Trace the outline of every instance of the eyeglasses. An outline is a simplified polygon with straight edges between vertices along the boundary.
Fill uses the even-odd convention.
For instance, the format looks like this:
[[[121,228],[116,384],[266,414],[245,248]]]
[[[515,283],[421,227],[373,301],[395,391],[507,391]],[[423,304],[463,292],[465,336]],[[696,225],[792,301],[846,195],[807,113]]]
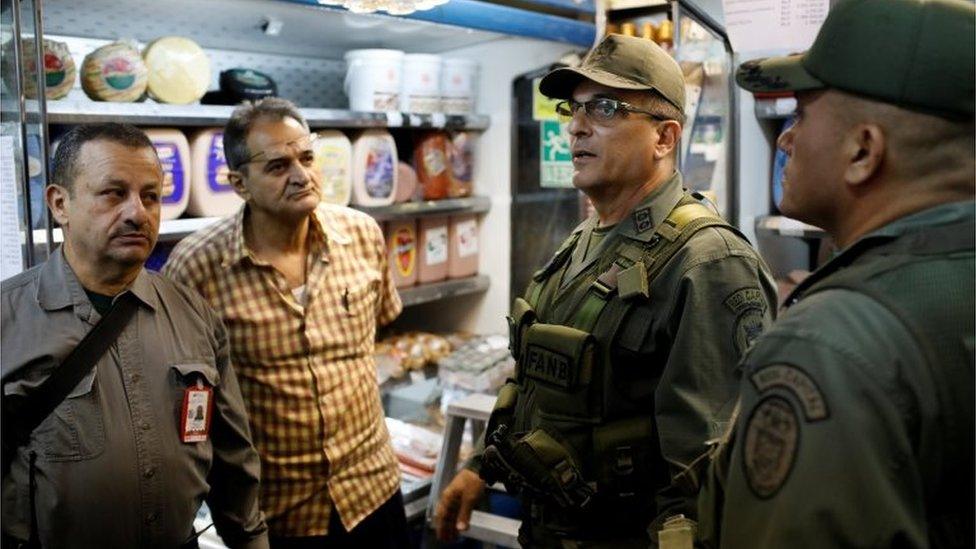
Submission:
[[[605,123],[612,121],[618,112],[643,114],[660,121],[670,120],[670,118],[648,111],[636,108],[625,102],[608,98],[598,98],[583,102],[569,100],[561,101],[555,105],[555,109],[562,122],[568,122],[582,106],[587,117],[595,121]]]
[[[264,160],[270,160],[278,158],[294,156],[300,156],[304,153],[312,151],[314,146],[320,137],[318,133],[311,133],[297,139],[270,147],[261,151],[256,152],[240,163],[238,167],[257,161]]]

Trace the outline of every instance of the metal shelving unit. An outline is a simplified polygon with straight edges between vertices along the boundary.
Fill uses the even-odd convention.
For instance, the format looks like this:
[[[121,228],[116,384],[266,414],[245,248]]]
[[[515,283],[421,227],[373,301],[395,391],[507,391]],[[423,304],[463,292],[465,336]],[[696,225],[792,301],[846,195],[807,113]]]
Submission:
[[[755,230],[758,234],[806,238],[822,238],[826,236],[825,230],[788,217],[776,215],[769,215],[756,218]]]
[[[459,296],[480,293],[487,291],[490,285],[490,278],[486,275],[477,275],[468,278],[447,280],[442,282],[432,283],[400,289],[399,292],[404,306],[411,306]]]
[[[220,105],[168,105],[149,101],[142,103],[122,103],[96,102],[88,100],[47,101],[48,122],[59,124],[72,124],[113,121],[141,125],[212,126],[223,126],[229,118],[235,107]],[[422,114],[391,112],[360,112],[336,109],[302,108],[302,112],[310,126],[336,128],[428,128],[484,131],[489,127],[490,117],[483,115],[446,115],[442,113]]]

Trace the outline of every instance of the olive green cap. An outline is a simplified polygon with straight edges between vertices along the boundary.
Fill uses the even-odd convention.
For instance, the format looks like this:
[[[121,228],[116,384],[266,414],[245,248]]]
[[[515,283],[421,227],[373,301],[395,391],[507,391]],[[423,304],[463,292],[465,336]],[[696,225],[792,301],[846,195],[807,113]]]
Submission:
[[[676,61],[664,50],[651,40],[615,34],[610,34],[588,53],[579,67],[556,69],[547,74],[540,82],[540,92],[549,97],[559,99],[569,99],[577,85],[585,79],[613,88],[632,90],[654,90],[683,112],[685,100],[685,85],[682,70]]]
[[[830,11],[810,49],[803,54],[746,61],[737,69],[736,80],[739,86],[756,93],[775,93],[834,88],[911,109],[953,116],[973,117],[976,73],[976,6],[964,0],[841,0]]]

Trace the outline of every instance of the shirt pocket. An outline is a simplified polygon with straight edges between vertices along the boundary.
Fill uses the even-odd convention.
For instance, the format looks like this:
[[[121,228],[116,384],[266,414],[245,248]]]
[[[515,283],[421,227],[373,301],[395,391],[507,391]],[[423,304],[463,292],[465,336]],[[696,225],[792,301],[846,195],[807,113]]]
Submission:
[[[377,298],[377,288],[379,284],[379,280],[371,279],[364,283],[347,287],[345,291],[344,306],[349,316],[360,317],[366,317],[371,314],[375,314],[375,309]]]
[[[33,438],[44,459],[48,461],[79,461],[98,457],[105,449],[105,434],[102,408],[96,368],[92,368],[81,381],[40,425],[35,430]]]
[[[183,411],[184,400],[187,390],[201,385],[211,389],[209,408],[206,413],[212,415],[205,420],[209,425],[207,441],[200,443],[189,442],[184,445],[196,450],[186,450],[191,454],[207,463],[211,460],[210,443],[212,431],[214,424],[213,417],[217,412],[217,406],[214,400],[216,396],[216,389],[220,383],[220,376],[215,366],[209,361],[205,359],[187,359],[174,362],[169,365],[173,404],[173,413],[172,418],[177,427],[177,433],[182,433],[184,420]]]

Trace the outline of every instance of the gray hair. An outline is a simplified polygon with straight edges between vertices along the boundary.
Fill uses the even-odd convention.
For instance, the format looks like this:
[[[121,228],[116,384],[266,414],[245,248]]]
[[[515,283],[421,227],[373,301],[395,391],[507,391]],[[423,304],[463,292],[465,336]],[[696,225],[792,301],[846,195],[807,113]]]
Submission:
[[[308,131],[308,125],[298,108],[290,101],[276,97],[270,97],[252,102],[247,100],[234,110],[224,129],[223,136],[224,153],[228,165],[233,171],[241,168],[251,155],[247,148],[246,141],[248,134],[257,120],[263,118],[274,120],[282,120],[286,118],[292,118],[297,121]]]

